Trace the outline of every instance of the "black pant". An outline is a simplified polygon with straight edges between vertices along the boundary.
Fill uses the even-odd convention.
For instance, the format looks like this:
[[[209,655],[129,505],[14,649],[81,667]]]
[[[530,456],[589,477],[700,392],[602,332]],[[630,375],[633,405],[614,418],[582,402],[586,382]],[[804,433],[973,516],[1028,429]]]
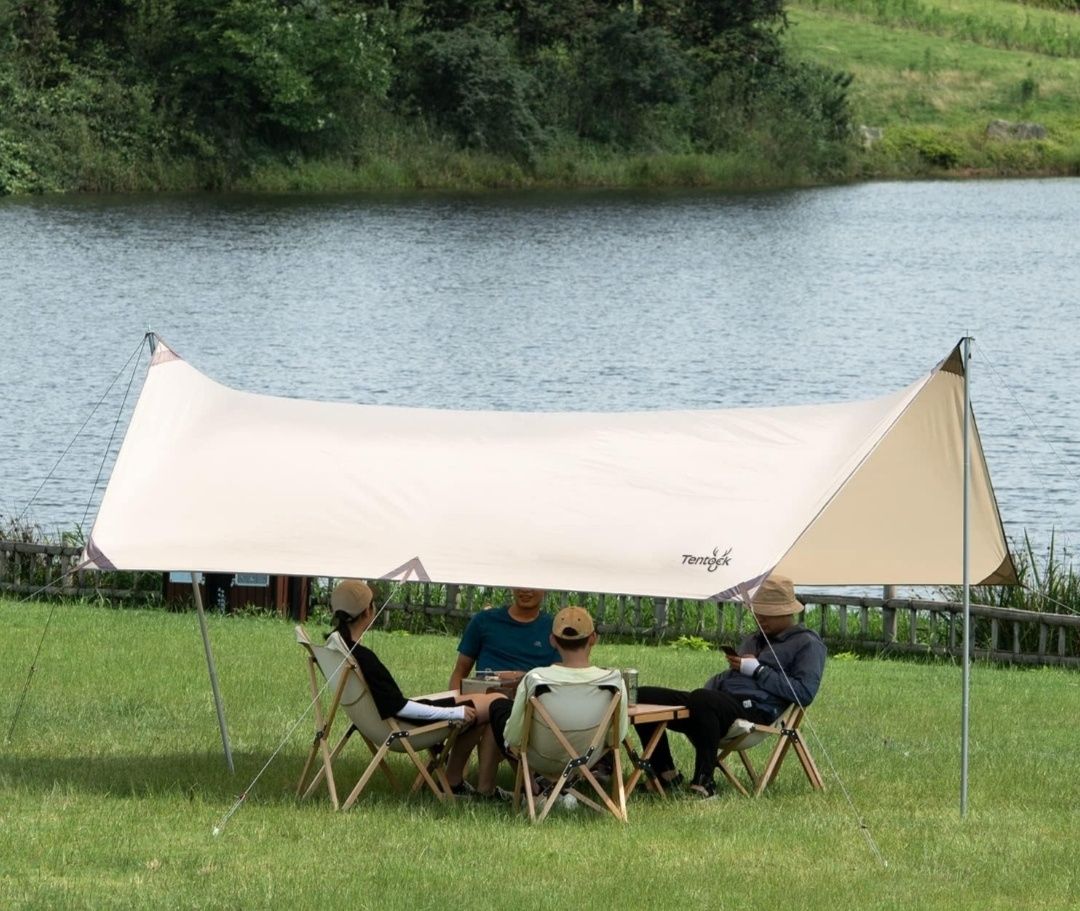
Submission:
[[[720,741],[735,719],[744,718],[757,723],[767,723],[771,720],[767,713],[754,708],[744,708],[739,700],[725,692],[709,689],[698,689],[688,692],[659,687],[643,686],[638,689],[638,702],[642,704],[685,705],[691,710],[687,718],[670,722],[667,728],[686,735],[695,749],[694,783],[712,782]],[[674,770],[675,766],[665,732],[658,743],[652,758],[652,765],[657,774]],[[647,744],[658,725],[654,723],[635,725],[643,745]]]

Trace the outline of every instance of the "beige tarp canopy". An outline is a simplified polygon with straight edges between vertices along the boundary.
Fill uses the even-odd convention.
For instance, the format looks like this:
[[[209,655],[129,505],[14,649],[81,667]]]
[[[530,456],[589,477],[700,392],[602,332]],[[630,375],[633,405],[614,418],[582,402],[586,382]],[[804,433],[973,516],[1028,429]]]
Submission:
[[[159,342],[87,545],[85,558],[98,568],[397,578],[706,599],[753,587],[775,567],[801,584],[956,584],[962,582],[963,370],[958,350],[909,387],[881,398],[848,403],[771,408],[623,413],[524,413],[453,411],[316,402],[240,392],[215,383]],[[971,580],[1013,582],[1014,573],[977,432],[972,437]]]

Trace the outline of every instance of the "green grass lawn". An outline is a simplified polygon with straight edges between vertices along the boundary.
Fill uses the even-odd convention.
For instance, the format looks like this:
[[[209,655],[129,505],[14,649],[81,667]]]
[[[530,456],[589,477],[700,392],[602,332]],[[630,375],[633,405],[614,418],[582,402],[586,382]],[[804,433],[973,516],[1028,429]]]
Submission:
[[[811,719],[810,743],[828,784],[825,794],[812,793],[792,758],[767,796],[753,802],[725,789],[713,802],[660,801],[640,792],[631,801],[628,827],[579,809],[533,827],[501,806],[460,804],[444,809],[429,797],[404,798],[389,792],[380,776],[352,811],[335,815],[324,795],[298,806],[291,793],[312,733],[306,718],[217,839],[211,833],[309,703],[302,659],[289,625],[273,619],[212,617],[211,627],[237,764],[235,777],[226,773],[194,615],[65,605],[58,609],[12,742],[0,746],[0,908],[709,908],[1072,909],[1080,904],[1075,848],[1080,834],[1075,711],[1080,702],[1080,675],[1056,669],[1018,670],[980,666],[973,668],[970,814],[958,818],[960,671],[953,665],[832,657]],[[448,637],[372,633],[370,642],[410,692],[444,688],[457,644]],[[597,662],[639,667],[642,683],[696,686],[719,667],[717,653],[601,643]],[[0,644],[0,720],[5,734],[49,608],[3,602],[6,632]],[[888,865],[879,864],[857,825],[861,815]],[[341,772],[347,788],[361,769],[359,747]],[[690,751],[677,735],[678,758],[687,766]]]

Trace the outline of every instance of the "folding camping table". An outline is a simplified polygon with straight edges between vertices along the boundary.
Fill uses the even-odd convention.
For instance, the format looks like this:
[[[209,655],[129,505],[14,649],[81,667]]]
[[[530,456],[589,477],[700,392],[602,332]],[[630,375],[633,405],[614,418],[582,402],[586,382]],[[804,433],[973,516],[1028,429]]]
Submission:
[[[623,740],[623,746],[630,761],[635,768],[625,786],[626,798],[630,797],[644,774],[647,785],[662,797],[666,797],[664,789],[651,764],[651,758],[669,722],[689,717],[689,710],[686,706],[676,705],[638,704],[627,707],[630,724],[640,723],[656,723],[658,726],[640,754],[633,748],[629,735]]]

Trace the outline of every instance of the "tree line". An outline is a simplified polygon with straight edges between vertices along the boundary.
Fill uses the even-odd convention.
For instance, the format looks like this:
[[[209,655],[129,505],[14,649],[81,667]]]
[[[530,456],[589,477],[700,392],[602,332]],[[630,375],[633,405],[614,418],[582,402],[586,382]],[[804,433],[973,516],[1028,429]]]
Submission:
[[[790,58],[781,40],[787,23],[783,0],[239,0],[0,0],[0,192],[94,187],[108,179],[138,187],[177,167],[194,186],[225,186],[260,162],[363,156],[380,144],[435,143],[510,159],[526,172],[550,152],[711,154],[754,147],[755,154],[804,162],[808,173],[823,174],[843,160],[849,131],[848,76]]]

